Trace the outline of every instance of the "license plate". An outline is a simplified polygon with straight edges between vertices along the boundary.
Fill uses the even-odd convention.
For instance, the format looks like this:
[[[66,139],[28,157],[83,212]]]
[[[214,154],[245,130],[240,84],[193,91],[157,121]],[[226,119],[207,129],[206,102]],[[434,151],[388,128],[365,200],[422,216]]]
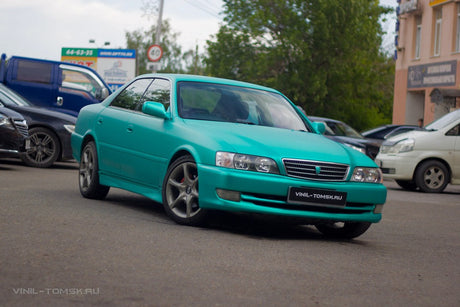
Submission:
[[[288,202],[291,203],[301,204],[318,205],[339,206],[343,207],[346,203],[347,192],[340,192],[332,190],[319,189],[315,189],[296,187],[290,187],[288,195]]]
[[[31,145],[30,147],[30,139],[26,139],[25,142],[25,148],[26,150],[30,149]]]

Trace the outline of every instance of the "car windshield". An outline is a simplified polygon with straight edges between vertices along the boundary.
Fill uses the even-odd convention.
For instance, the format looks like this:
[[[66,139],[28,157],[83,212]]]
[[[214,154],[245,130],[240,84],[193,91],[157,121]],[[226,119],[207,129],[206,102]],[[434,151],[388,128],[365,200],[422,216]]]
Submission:
[[[27,106],[31,106],[32,104],[30,103],[21,96],[13,91],[4,86],[4,85],[0,84],[0,101],[7,105]]]
[[[460,117],[460,110],[458,110],[447,114],[435,121],[425,127],[426,130],[437,130],[441,129],[445,127],[454,121],[459,119]]]
[[[343,136],[357,138],[363,138],[362,135],[352,128],[344,123],[340,122],[327,121],[323,121],[323,122],[326,126],[325,136],[326,135]]]
[[[236,86],[195,82],[179,82],[178,87],[178,108],[179,116],[183,118],[190,119],[230,122],[273,127],[296,130],[307,130],[306,125],[294,108],[283,96],[277,93],[255,89]]]

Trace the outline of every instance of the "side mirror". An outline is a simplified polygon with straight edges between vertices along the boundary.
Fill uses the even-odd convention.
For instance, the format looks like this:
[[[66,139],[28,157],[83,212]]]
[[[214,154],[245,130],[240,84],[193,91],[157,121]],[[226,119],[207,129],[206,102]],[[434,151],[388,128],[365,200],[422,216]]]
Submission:
[[[325,124],[322,122],[312,122],[312,126],[314,130],[320,134],[324,134],[326,130]]]
[[[148,115],[149,115],[165,119],[169,119],[169,116],[165,109],[164,105],[163,104],[158,102],[147,101],[143,104],[142,108],[142,112]]]

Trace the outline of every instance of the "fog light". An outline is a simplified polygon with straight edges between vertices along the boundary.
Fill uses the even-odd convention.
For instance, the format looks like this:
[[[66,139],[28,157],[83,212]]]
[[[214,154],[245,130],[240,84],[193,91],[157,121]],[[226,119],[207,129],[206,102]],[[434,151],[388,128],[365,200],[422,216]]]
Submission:
[[[373,212],[376,214],[381,214],[383,210],[383,204],[379,204],[381,205],[376,205]]]
[[[241,199],[241,197],[240,192],[228,190],[218,189],[216,189],[216,192],[219,197],[226,200],[239,202]]]

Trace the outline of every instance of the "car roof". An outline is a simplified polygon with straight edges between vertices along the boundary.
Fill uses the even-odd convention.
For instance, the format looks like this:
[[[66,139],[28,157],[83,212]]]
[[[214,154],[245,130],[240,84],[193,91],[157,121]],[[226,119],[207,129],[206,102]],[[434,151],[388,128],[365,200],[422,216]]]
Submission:
[[[200,82],[220,84],[231,85],[263,90],[282,94],[275,89],[247,82],[221,78],[205,76],[186,74],[159,73],[154,74],[146,74],[138,76],[136,79],[148,77],[159,77],[166,78],[174,82],[187,81],[191,82],[195,81],[196,82]]]
[[[390,128],[394,128],[395,129],[405,127],[416,128],[420,127],[416,125],[402,124],[386,124],[362,132],[364,134],[369,134]]]

